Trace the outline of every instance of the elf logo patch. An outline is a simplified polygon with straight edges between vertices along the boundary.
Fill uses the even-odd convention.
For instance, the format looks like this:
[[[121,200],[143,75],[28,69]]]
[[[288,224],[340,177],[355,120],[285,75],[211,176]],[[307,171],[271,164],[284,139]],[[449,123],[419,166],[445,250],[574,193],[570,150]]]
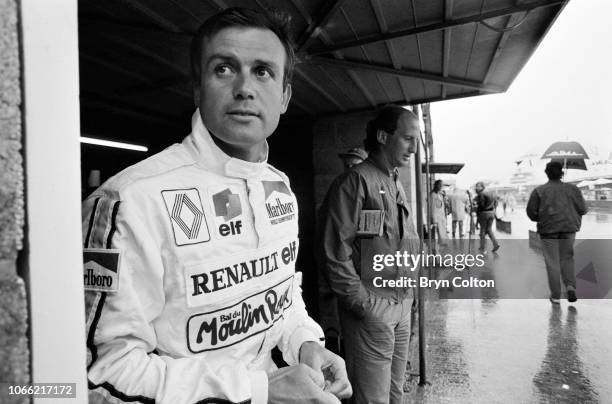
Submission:
[[[85,290],[108,292],[117,292],[119,285],[119,271],[121,254],[119,250],[111,249],[103,249],[87,248],[83,250],[84,273],[83,277]]]
[[[296,216],[296,208],[293,196],[287,185],[282,181],[262,181],[262,183],[264,190],[266,210],[270,219],[270,223],[274,225],[282,223],[286,221],[294,219]]]
[[[196,188],[191,189],[173,190],[166,190],[162,191],[162,196],[167,210],[170,217],[176,244],[180,246],[185,245],[206,242],[210,240],[210,236],[199,192]]]
[[[212,198],[215,214],[215,223],[217,227],[219,235],[222,237],[237,235],[241,234],[243,225],[242,220],[234,220],[242,215],[242,208],[240,200],[240,195],[232,192],[230,188],[226,188],[221,191],[213,194]]]
[[[228,221],[240,215],[242,211],[239,195],[231,192],[229,188],[224,189],[224,190],[213,195],[213,201],[216,217],[223,217],[224,221]]]

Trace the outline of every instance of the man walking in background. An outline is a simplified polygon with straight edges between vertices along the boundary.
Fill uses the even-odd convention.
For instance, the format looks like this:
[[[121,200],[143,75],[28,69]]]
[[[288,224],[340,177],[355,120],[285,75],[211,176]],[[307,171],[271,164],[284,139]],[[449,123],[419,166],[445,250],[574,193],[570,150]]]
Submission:
[[[443,185],[443,180],[435,180],[430,196],[431,214],[431,219],[435,236],[439,245],[441,246],[445,246],[448,238],[447,231],[447,213],[446,200],[442,189]]]
[[[483,182],[476,182],[475,187],[477,195],[475,199],[477,218],[480,229],[480,252],[485,252],[486,246],[486,235],[488,235],[493,244],[492,252],[496,252],[500,247],[492,228],[495,217],[496,199],[491,193],[485,190],[485,186]]]
[[[366,160],[338,177],[331,186],[327,198],[326,215],[323,220],[323,249],[327,276],[333,291],[338,297],[341,323],[343,331],[347,371],[354,390],[353,402],[360,404],[402,404],[404,378],[408,359],[413,292],[411,288],[376,287],[373,280],[376,276],[385,279],[399,279],[403,276],[410,276],[410,271],[404,267],[390,266],[373,273],[370,253],[383,254],[395,254],[399,247],[411,254],[418,253],[418,238],[403,188],[399,181],[397,168],[408,165],[416,148],[416,141],[419,137],[419,120],[412,112],[398,106],[387,106],[380,111],[376,118],[368,123],[365,145],[370,154]]]
[[[464,235],[463,226],[468,208],[468,196],[465,190],[457,188],[452,191],[449,197],[451,207],[452,221],[452,237],[455,238],[456,234],[457,226],[458,228],[458,234],[461,239]]]
[[[546,184],[539,186],[532,191],[526,209],[527,214],[530,219],[537,222],[537,230],[541,238],[543,251],[551,294],[550,299],[553,304],[559,304],[561,295],[560,280],[562,280],[567,292],[568,301],[573,302],[577,301],[576,292],[576,283],[574,271],[574,258],[573,246],[576,232],[580,230],[582,216],[587,213],[586,203],[581,192],[575,185],[562,182],[563,173],[562,166],[559,162],[549,162],[546,166],[545,172],[549,180]]]

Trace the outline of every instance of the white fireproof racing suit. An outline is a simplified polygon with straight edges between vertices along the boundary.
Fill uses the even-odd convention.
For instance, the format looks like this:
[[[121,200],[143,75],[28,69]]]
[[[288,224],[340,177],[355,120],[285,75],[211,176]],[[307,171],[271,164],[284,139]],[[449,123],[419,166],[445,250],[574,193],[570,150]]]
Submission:
[[[276,346],[281,350],[285,361],[297,365],[300,345],[307,340],[322,343],[323,331],[307,314],[301,295],[301,274],[294,269],[298,248],[298,220],[297,203],[285,175],[265,162],[253,163],[229,157],[215,145],[196,110],[192,123],[192,133],[183,141],[123,171],[106,182],[84,202],[83,219],[85,256],[95,257],[85,261],[85,284],[108,286],[112,277],[103,274],[117,273],[116,291],[97,291],[88,317],[87,334],[89,387],[100,392],[112,401],[155,403],[267,403],[267,373],[276,369],[269,352]]]

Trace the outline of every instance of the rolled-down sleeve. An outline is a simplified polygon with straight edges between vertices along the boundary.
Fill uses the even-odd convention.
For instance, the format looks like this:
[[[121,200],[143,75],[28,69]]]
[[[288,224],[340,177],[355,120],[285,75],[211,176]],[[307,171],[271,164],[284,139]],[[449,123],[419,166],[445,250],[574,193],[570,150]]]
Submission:
[[[365,185],[361,176],[357,172],[352,171],[336,179],[328,191],[327,202],[323,207],[322,222],[323,235],[322,240],[325,265],[324,273],[328,279],[330,286],[342,305],[360,317],[364,315],[365,309],[364,305],[368,297],[368,292],[362,284],[361,279],[353,263],[354,243],[358,226],[359,217],[365,196]]]
[[[526,212],[528,217],[533,221],[539,221],[539,209],[540,199],[537,190],[533,190],[528,201],[526,208]]]
[[[573,188],[575,197],[575,203],[576,209],[579,215],[584,215],[589,211],[582,193],[578,187],[574,186]]]

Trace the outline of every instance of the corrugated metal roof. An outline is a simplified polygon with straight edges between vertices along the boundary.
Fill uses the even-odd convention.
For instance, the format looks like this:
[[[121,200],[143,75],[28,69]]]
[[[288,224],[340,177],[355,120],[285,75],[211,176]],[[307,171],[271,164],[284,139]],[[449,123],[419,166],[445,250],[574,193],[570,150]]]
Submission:
[[[171,121],[193,111],[192,91],[189,76],[189,46],[192,35],[202,21],[223,8],[232,6],[284,10],[292,15],[301,60],[293,81],[293,98],[287,117],[318,116],[367,110],[388,103],[412,104],[506,91],[567,2],[559,0],[512,1],[508,0],[140,0],[80,0],[79,5],[81,80],[82,103],[96,111],[105,108],[159,120]]]

